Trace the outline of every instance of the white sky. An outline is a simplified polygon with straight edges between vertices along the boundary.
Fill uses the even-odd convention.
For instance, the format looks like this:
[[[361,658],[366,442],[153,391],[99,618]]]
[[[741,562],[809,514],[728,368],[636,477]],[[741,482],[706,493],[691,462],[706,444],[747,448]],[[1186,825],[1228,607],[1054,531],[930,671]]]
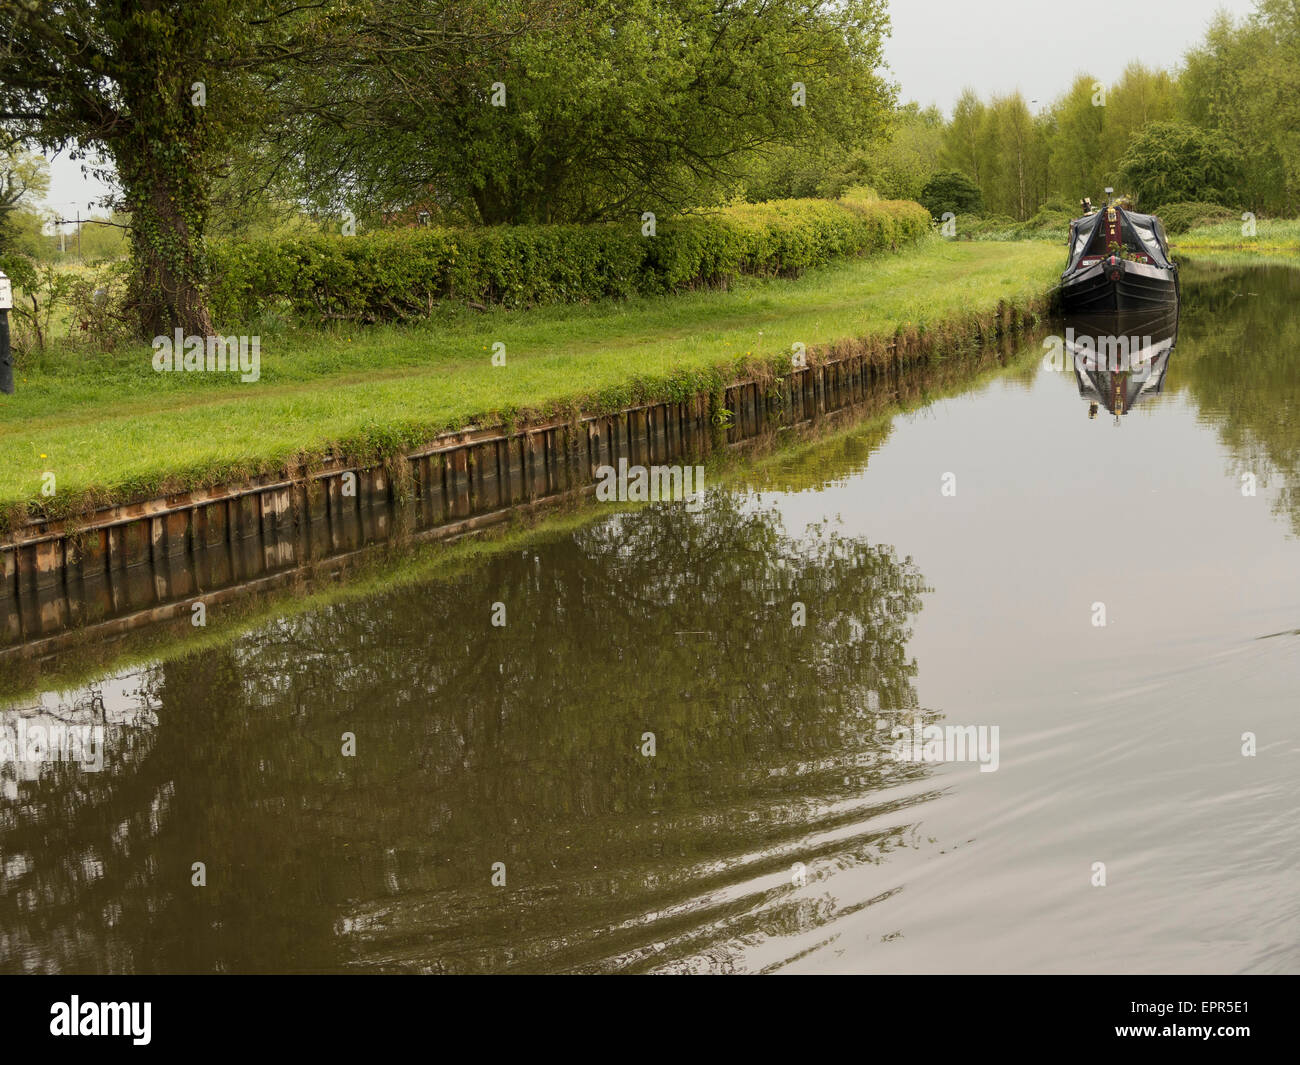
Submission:
[[[946,113],[965,86],[973,87],[982,97],[1017,90],[1043,107],[1068,87],[1075,74],[1085,70],[1108,84],[1116,80],[1128,63],[1136,58],[1153,67],[1174,67],[1188,48],[1200,40],[1210,20],[1219,8],[1241,17],[1255,8],[1250,0],[1021,0],[892,0],[893,35],[886,45],[886,56],[905,99],[938,104]],[[68,217],[104,195],[104,187],[81,176],[81,164],[63,156],[52,160],[48,206]]]
[[[886,45],[886,57],[902,90],[902,99],[937,104],[947,114],[965,86],[973,87],[981,97],[1020,90],[1027,101],[1037,99],[1042,107],[1066,90],[1076,74],[1086,71],[1108,85],[1118,79],[1126,65],[1137,58],[1150,67],[1175,67],[1189,48],[1199,42],[1215,13],[1221,9],[1238,18],[1255,10],[1252,0],[938,0],[890,0],[893,35]]]

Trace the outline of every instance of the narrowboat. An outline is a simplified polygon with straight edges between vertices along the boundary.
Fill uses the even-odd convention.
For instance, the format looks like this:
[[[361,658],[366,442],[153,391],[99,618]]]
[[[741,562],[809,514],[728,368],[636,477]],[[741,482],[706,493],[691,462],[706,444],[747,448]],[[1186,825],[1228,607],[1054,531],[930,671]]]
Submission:
[[[1118,205],[1108,205],[1071,222],[1068,260],[1059,289],[1062,310],[1066,313],[1123,312],[1176,307],[1179,299],[1178,265],[1171,259],[1165,228],[1155,215],[1140,214]]]

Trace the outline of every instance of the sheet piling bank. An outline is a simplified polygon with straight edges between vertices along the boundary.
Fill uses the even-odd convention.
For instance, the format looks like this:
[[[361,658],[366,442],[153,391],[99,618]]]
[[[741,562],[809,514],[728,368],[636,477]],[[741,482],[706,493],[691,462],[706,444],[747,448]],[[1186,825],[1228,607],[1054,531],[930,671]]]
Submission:
[[[846,342],[816,364],[768,379],[742,381],[716,393],[628,408],[619,412],[509,428],[474,428],[442,436],[427,446],[366,467],[333,460],[293,478],[272,479],[105,508],[78,520],[27,523],[0,543],[0,667],[5,661],[49,654],[94,634],[114,634],[188,614],[200,600],[207,610],[222,601],[330,572],[387,541],[452,539],[544,506],[594,490],[600,467],[668,465],[703,459],[721,448],[740,446],[870,405],[891,404],[912,385],[923,390],[927,367],[966,372],[977,351],[1009,350],[1004,342],[1036,322],[1047,309],[1047,297],[1023,308],[1006,306],[963,324],[979,342],[965,345],[961,354],[935,359],[935,348],[956,332],[938,332],[873,347]]]

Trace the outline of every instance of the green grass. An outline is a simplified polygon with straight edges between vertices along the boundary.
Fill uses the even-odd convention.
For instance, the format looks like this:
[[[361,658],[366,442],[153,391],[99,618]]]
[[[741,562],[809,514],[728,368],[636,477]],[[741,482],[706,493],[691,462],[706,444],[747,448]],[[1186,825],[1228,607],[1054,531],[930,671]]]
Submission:
[[[16,396],[0,399],[0,506],[29,503],[49,514],[73,513],[97,501],[132,499],[284,469],[334,450],[362,459],[430,439],[442,430],[577,409],[606,410],[652,398],[684,397],[742,375],[749,364],[787,360],[794,342],[814,348],[839,339],[891,335],[900,327],[926,327],[1006,301],[1024,301],[1046,290],[1059,269],[1059,249],[1039,243],[933,243],[900,255],[854,260],[819,269],[791,281],[740,280],[732,289],[591,305],[481,312],[447,307],[421,326],[262,332],[260,382],[242,385],[235,374],[154,372],[148,345],[96,356],[58,351],[19,365]],[[39,487],[45,470],[56,474],[56,497],[42,500]],[[491,365],[492,344],[506,345],[506,366]]]
[[[1172,249],[1191,251],[1235,251],[1277,256],[1291,256],[1300,254],[1300,219],[1282,220],[1261,219],[1256,224],[1257,233],[1254,237],[1243,236],[1241,221],[1233,221],[1195,228],[1171,238]]]

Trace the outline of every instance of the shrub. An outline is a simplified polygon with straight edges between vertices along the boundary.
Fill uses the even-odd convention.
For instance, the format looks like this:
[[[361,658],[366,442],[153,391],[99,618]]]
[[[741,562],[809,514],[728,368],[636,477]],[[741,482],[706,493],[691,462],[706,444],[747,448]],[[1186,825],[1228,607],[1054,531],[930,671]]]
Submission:
[[[1154,212],[1161,220],[1169,233],[1180,233],[1205,225],[1211,225],[1221,222],[1240,219],[1238,212],[1219,204],[1199,201],[1183,201],[1166,204]]]
[[[14,288],[33,288],[37,282],[37,263],[33,258],[23,253],[11,251],[0,255],[0,269],[11,281]]]
[[[73,343],[85,345],[97,351],[108,351],[133,338],[137,319],[128,297],[128,271],[126,263],[111,263],[85,275],[73,277],[66,292],[69,338]]]
[[[1081,211],[1081,206],[1079,202],[1071,201],[1060,195],[1054,195],[1045,200],[1037,209],[1037,213],[1041,214],[1045,212],[1063,213],[1070,215],[1071,219],[1078,217]]]
[[[1040,234],[1060,237],[1063,241],[1067,238],[1070,223],[1078,216],[1078,212],[1066,209],[1055,208],[1045,203],[1033,216],[1024,223],[1022,228],[1027,236]]]
[[[916,203],[853,197],[842,201],[792,200],[739,206],[661,221],[654,237],[642,236],[642,223],[389,230],[354,236],[318,236],[249,243],[217,243],[210,249],[213,271],[212,308],[219,319],[246,321],[269,311],[362,321],[399,320],[427,316],[441,300],[520,306],[663,293],[725,284],[738,275],[791,276],[843,256],[893,249],[919,241],[931,228],[927,212]]]
[[[21,295],[16,291],[12,313],[11,346],[16,355],[23,356],[45,350],[54,333],[55,325],[62,310],[66,307],[76,277],[50,263],[22,262],[16,257],[6,261],[4,269],[15,282],[14,289],[21,287]]]
[[[1223,135],[1182,122],[1151,122],[1134,133],[1119,164],[1120,175],[1135,194],[1139,204],[1191,201],[1197,197],[1209,202],[1218,202],[1229,198],[1228,190],[1238,187],[1244,162],[1239,152]]]
[[[939,220],[946,211],[958,215],[980,213],[984,208],[979,188],[966,174],[952,169],[935,173],[925,185],[919,200],[930,212],[933,218]]]

